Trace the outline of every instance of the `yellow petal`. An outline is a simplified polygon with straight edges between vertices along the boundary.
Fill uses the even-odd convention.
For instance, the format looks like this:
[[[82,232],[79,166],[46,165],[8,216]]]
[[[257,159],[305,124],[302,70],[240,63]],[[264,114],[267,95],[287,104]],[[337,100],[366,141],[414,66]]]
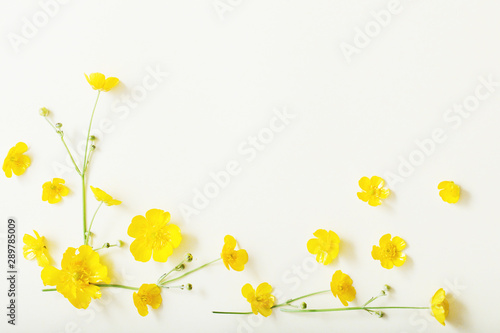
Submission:
[[[172,245],[170,243],[166,243],[162,248],[157,249],[155,248],[153,252],[153,260],[157,261],[158,262],[166,262],[168,258],[168,257],[172,255],[173,251]]]
[[[247,298],[247,301],[250,297],[251,296],[255,296],[255,291],[253,287],[248,283],[242,287],[242,293],[243,297]]]
[[[152,247],[147,243],[145,238],[144,237],[140,237],[133,241],[131,245],[130,246],[130,251],[133,255],[136,261],[146,262],[151,259],[152,251]]]
[[[41,275],[42,281],[45,286],[47,285],[54,286],[58,284],[61,272],[61,271],[56,268],[52,266],[47,266],[42,270]]]
[[[256,295],[259,296],[267,294],[270,294],[272,291],[272,286],[269,284],[265,282],[263,283],[262,283],[258,286],[256,291]]]
[[[397,251],[402,251],[406,246],[406,242],[401,238],[397,236],[396,235],[393,239],[392,237],[392,242],[396,247]]]
[[[145,217],[144,216],[138,215],[133,218],[131,223],[127,231],[127,234],[131,237],[135,238],[140,237],[146,235],[148,228],[148,223]]]
[[[366,192],[357,192],[357,195],[359,199],[365,202],[366,202],[370,199],[370,195]]]
[[[320,241],[316,238],[312,238],[314,239],[310,239],[307,243],[307,247],[308,251],[312,254],[317,254],[319,253],[321,249],[320,246]]]
[[[391,234],[386,234],[384,235],[380,238],[379,243],[380,247],[383,247],[391,241]]]
[[[374,196],[371,196],[368,201],[368,204],[371,206],[377,206],[381,204],[381,200],[378,198]]]
[[[371,186],[378,187],[382,187],[384,184],[384,180],[380,177],[376,176],[372,176],[370,180],[370,182]]]
[[[116,78],[114,77],[110,77],[106,79],[103,87],[102,90],[103,91],[107,92],[108,91],[115,87],[119,82],[120,81]]]
[[[359,185],[361,189],[365,191],[369,191],[370,189],[370,179],[367,177],[362,177],[359,181]]]

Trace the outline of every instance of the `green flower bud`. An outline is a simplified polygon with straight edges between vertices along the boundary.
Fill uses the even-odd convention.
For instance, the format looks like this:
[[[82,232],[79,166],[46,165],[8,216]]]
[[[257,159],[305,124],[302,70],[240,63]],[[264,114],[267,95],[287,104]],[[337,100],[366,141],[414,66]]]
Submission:
[[[301,309],[306,309],[307,307],[307,303],[303,302],[302,302],[300,306]]]
[[[95,141],[96,139],[97,138],[93,135],[92,135],[89,137],[90,141]]]
[[[193,257],[191,253],[188,253],[186,256],[186,260],[187,262],[191,262],[193,259]]]
[[[50,113],[50,112],[47,108],[43,107],[41,108],[40,108],[39,112],[40,116],[47,117]]]
[[[181,264],[175,267],[176,272],[177,271],[182,271],[185,267],[185,265],[183,264]]]
[[[192,288],[192,284],[188,283],[186,286],[187,291],[188,290],[192,290],[193,286]]]
[[[55,126],[56,128],[60,129],[62,127],[62,123],[56,123]]]

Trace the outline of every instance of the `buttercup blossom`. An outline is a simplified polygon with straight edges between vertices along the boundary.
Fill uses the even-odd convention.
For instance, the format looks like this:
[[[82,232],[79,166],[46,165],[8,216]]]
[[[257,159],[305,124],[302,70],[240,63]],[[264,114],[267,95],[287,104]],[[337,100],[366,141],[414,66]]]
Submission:
[[[98,90],[106,92],[110,90],[116,86],[119,82],[119,80],[115,77],[104,78],[106,76],[100,73],[92,73],[88,77],[86,73],[85,76],[88,82],[92,87],[94,90]]]
[[[442,190],[439,193],[439,194],[443,201],[447,202],[448,203],[457,203],[460,197],[460,186],[456,184],[452,181],[443,181],[438,184],[438,189]]]
[[[40,237],[37,231],[33,230],[34,234],[35,234],[36,238],[26,233],[23,238],[24,245],[23,248],[23,255],[27,260],[31,260],[36,259],[39,266],[44,267],[49,265],[48,252],[45,242],[45,236]]]
[[[23,154],[28,150],[28,146],[24,142],[20,142],[13,146],[9,151],[4,161],[2,169],[7,177],[10,178],[12,177],[12,172],[17,176],[22,175],[30,165],[31,161],[29,157]]]
[[[61,270],[49,265],[43,269],[41,275],[44,285],[56,286],[57,291],[69,300],[74,307],[86,309],[89,305],[92,298],[96,299],[101,297],[100,287],[94,284],[99,283],[109,283],[109,279],[107,275],[107,268],[100,263],[99,254],[87,245],[83,245],[78,248],[78,255],[75,248],[69,247],[64,254],[61,263]]]
[[[48,201],[48,203],[53,204],[57,203],[61,201],[63,196],[69,195],[69,189],[64,185],[65,181],[59,178],[54,178],[54,179],[43,184],[42,189],[43,187],[42,200],[44,201]]]
[[[445,292],[441,287],[434,295],[431,300],[431,309],[433,314],[440,324],[441,323],[444,327],[445,325],[445,320],[449,312],[449,304],[447,299],[446,298]]]
[[[243,271],[245,265],[248,261],[248,255],[245,249],[241,249],[236,251],[235,249],[236,245],[236,241],[234,237],[230,235],[226,235],[224,238],[224,245],[222,250],[221,257],[225,266],[229,271],[229,267],[236,271]]]
[[[108,206],[116,205],[120,205],[122,202],[118,200],[114,199],[108,194],[102,190],[101,189],[90,186],[91,189],[97,201],[103,202],[104,203]]]
[[[268,317],[272,312],[272,308],[275,302],[275,297],[271,294],[272,288],[269,284],[264,282],[259,285],[256,290],[248,283],[243,286],[242,290],[242,294],[247,300],[251,304],[252,312],[256,315],[259,313],[263,315],[264,317]]]
[[[153,309],[157,309],[162,303],[161,290],[156,284],[142,284],[138,292],[133,292],[133,300],[138,312],[141,316],[145,316],[149,313],[148,310],[147,305],[150,305]]]
[[[318,238],[311,238],[307,243],[307,247],[308,251],[312,254],[316,254],[316,261],[325,265],[329,264],[337,257],[339,250],[339,246],[340,240],[338,236],[335,232],[331,231],[327,231],[323,229],[320,229],[312,234]]]
[[[380,260],[382,267],[387,269],[391,269],[395,266],[399,267],[405,263],[406,259],[406,255],[401,252],[406,246],[405,242],[401,237],[396,236],[391,239],[391,234],[386,234],[380,238],[379,242],[379,246],[374,246],[371,253],[374,260]]]
[[[384,180],[380,177],[374,176],[370,179],[367,177],[362,177],[359,181],[359,186],[363,191],[357,193],[358,198],[372,206],[377,206],[381,204],[381,200],[386,198],[390,195],[390,190],[384,187]]]
[[[180,228],[174,224],[167,224],[170,220],[170,213],[159,209],[152,209],[147,212],[145,217],[140,215],[134,217],[128,229],[128,235],[135,239],[130,246],[130,250],[134,257],[137,261],[148,262],[153,254],[153,260],[160,262],[166,262],[169,256],[173,253],[173,249],[178,247],[182,239]]]
[[[356,294],[356,290],[352,285],[353,282],[349,275],[345,274],[341,270],[337,270],[332,276],[332,280],[330,284],[332,294],[340,300],[344,306],[348,306],[348,302],[350,302],[354,300]]]

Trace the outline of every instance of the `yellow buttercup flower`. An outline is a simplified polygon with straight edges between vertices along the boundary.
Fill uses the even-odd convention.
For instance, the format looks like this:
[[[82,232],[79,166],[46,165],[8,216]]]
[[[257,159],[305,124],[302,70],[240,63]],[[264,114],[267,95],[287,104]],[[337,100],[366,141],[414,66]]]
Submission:
[[[401,252],[406,246],[405,242],[401,237],[396,236],[391,239],[391,234],[386,234],[380,238],[379,243],[379,247],[374,245],[371,253],[374,260],[380,260],[382,267],[387,269],[391,269],[395,266],[399,267],[405,263],[406,259],[406,255]]]
[[[33,230],[34,234],[35,234],[36,238],[26,233],[23,238],[24,245],[23,248],[23,255],[27,260],[31,260],[36,259],[39,266],[44,267],[49,265],[48,251],[45,242],[45,236],[40,237],[37,231]]]
[[[54,178],[54,179],[43,184],[42,189],[43,187],[42,200],[44,201],[48,201],[48,203],[53,204],[57,203],[61,201],[63,196],[69,195],[69,189],[64,185],[65,181],[59,178]]]
[[[353,282],[349,275],[345,274],[341,270],[337,270],[333,275],[330,285],[332,293],[336,298],[337,296],[344,306],[348,306],[348,302],[350,302],[354,300],[356,294],[356,290],[352,285]]]
[[[17,176],[22,175],[30,165],[31,161],[29,157],[23,154],[28,150],[28,146],[24,142],[20,142],[13,146],[9,151],[4,161],[2,169],[7,177],[10,178],[12,177],[12,172]]]
[[[307,247],[308,251],[312,254],[316,254],[316,261],[325,265],[329,264],[337,257],[339,250],[339,246],[340,240],[338,236],[335,232],[331,231],[327,231],[323,229],[320,229],[312,234],[318,238],[311,238],[307,243]]]
[[[130,250],[134,257],[137,261],[146,262],[150,260],[153,253],[153,260],[160,262],[166,262],[169,256],[173,253],[173,249],[178,247],[182,239],[180,228],[174,224],[167,224],[170,220],[170,213],[159,209],[152,209],[147,212],[145,217],[140,215],[134,217],[128,229],[128,235],[135,239],[130,246]]]
[[[234,237],[230,235],[226,235],[224,238],[224,245],[222,250],[221,257],[225,266],[229,271],[229,267],[236,271],[243,271],[245,265],[248,261],[248,255],[245,249],[241,249],[237,251],[235,249],[236,245],[236,241]]]
[[[110,90],[116,86],[119,82],[119,80],[115,77],[104,78],[106,76],[100,73],[92,73],[88,77],[86,73],[85,76],[88,82],[92,87],[94,90],[98,90],[106,92]]]
[[[370,179],[367,177],[362,177],[359,181],[359,186],[363,191],[357,193],[358,198],[372,206],[377,206],[381,204],[381,200],[386,198],[390,195],[390,190],[384,187],[384,180],[380,177],[374,176]]]
[[[138,312],[141,316],[145,316],[149,313],[148,310],[147,305],[150,305],[153,309],[157,309],[162,303],[161,290],[156,284],[142,284],[138,292],[133,292],[133,300]]]
[[[102,190],[101,189],[90,186],[91,189],[97,201],[103,202],[104,203],[108,206],[116,205],[120,205],[122,202],[118,200],[111,198],[113,197]]]
[[[61,271],[53,266],[48,266],[43,269],[41,275],[44,285],[56,286],[57,291],[69,300],[74,307],[86,309],[89,305],[92,298],[96,299],[101,297],[100,287],[94,284],[99,283],[109,283],[109,278],[107,275],[107,267],[100,263],[99,254],[87,245],[83,245],[78,248],[78,255],[75,248],[69,247],[64,254],[61,263]]]
[[[460,186],[456,184],[452,181],[443,181],[438,184],[438,189],[440,189],[439,195],[441,196],[442,200],[448,203],[457,203],[460,197]]]
[[[447,299],[446,298],[445,292],[441,287],[434,295],[431,300],[431,309],[433,314],[438,321],[439,322],[444,326],[445,326],[445,320],[449,312],[449,304]]]
[[[272,312],[272,308],[275,302],[275,297],[271,294],[272,288],[269,284],[264,282],[259,285],[256,290],[248,283],[243,286],[242,290],[242,294],[247,300],[251,304],[252,312],[256,315],[259,313],[263,315],[264,317],[268,317]]]

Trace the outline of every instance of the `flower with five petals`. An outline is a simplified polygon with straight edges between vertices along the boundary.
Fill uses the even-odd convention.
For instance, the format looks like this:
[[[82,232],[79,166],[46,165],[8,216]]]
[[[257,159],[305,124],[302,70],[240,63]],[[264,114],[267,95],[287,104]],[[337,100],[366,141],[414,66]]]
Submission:
[[[107,206],[120,205],[122,202],[113,198],[113,197],[102,190],[101,189],[90,186],[91,189],[97,201],[104,202]]]
[[[431,300],[431,309],[434,316],[438,321],[440,323],[444,326],[445,326],[445,320],[449,312],[449,304],[447,299],[446,298],[445,292],[441,287],[434,295]]]
[[[224,238],[224,244],[221,255],[224,264],[228,270],[231,268],[236,271],[243,271],[245,265],[248,261],[248,255],[245,249],[241,249],[236,251],[235,249],[236,245],[236,241],[234,237],[230,235],[226,235]]]
[[[374,260],[380,260],[382,267],[387,269],[391,269],[395,266],[399,267],[405,263],[406,259],[406,255],[402,251],[406,246],[405,242],[401,237],[396,236],[391,239],[391,234],[386,234],[380,238],[379,243],[379,247],[374,245],[371,253]]]
[[[17,176],[22,175],[30,165],[31,161],[29,157],[23,154],[28,150],[28,146],[24,142],[20,142],[13,146],[9,151],[4,161],[2,169],[5,173],[6,177],[11,178],[13,172]]]
[[[44,201],[48,201],[49,204],[54,204],[60,202],[62,199],[62,197],[68,195],[69,189],[64,185],[65,181],[59,178],[54,178],[54,179],[43,184],[42,189],[43,187],[42,200]]]
[[[356,293],[356,289],[352,286],[353,282],[349,275],[345,274],[340,270],[338,270],[333,274],[330,286],[332,293],[336,298],[337,296],[344,306],[348,306],[348,302],[350,302],[354,300]]]
[[[275,302],[275,297],[271,294],[272,288],[269,284],[264,282],[259,285],[256,291],[249,283],[245,284],[242,288],[242,294],[247,300],[251,304],[252,312],[256,315],[259,313],[263,315],[264,317],[268,317],[272,312],[272,308]]]
[[[312,254],[316,254],[316,261],[325,265],[327,265],[331,263],[333,259],[337,257],[339,250],[339,246],[340,240],[338,236],[335,232],[331,231],[327,231],[323,229],[320,229],[312,234],[318,238],[311,238],[307,243],[307,247],[308,251]]]
[[[452,181],[443,181],[438,184],[438,189],[442,190],[439,193],[439,194],[443,201],[447,202],[448,203],[457,203],[460,197],[460,186],[456,184]]]
[[[157,309],[161,304],[162,300],[161,293],[161,289],[155,284],[142,284],[138,291],[133,293],[133,300],[139,314],[144,317],[149,313],[147,305],[150,305],[153,309]]]
[[[372,206],[377,206],[381,204],[382,200],[387,198],[390,194],[390,190],[384,187],[384,180],[380,177],[374,176],[370,178],[366,177],[362,177],[359,181],[359,186],[363,191],[357,193],[358,198]]]

